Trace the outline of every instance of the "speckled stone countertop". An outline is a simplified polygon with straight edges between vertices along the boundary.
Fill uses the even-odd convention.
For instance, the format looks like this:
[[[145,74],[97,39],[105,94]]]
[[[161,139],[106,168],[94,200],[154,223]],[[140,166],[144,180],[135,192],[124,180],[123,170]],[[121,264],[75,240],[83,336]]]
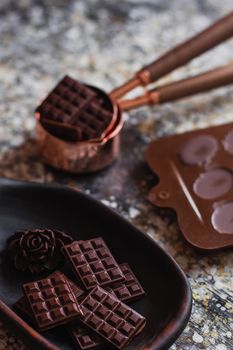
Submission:
[[[195,0],[191,1],[179,0],[174,1],[164,0],[83,0],[75,1],[49,0],[1,0],[0,6],[0,176],[9,178],[43,182],[54,182],[76,186],[89,193],[127,218],[135,225],[151,236],[174,257],[188,275],[193,291],[194,303],[191,319],[185,331],[171,348],[173,350],[233,350],[233,254],[230,250],[207,255],[197,253],[184,242],[175,219],[165,211],[156,211],[146,198],[148,192],[155,182],[155,178],[145,163],[144,152],[149,141],[161,136],[221,123],[233,120],[233,87],[224,88],[217,91],[190,99],[150,109],[144,108],[126,115],[126,121],[122,136],[122,152],[119,161],[106,170],[94,175],[78,177],[56,171],[42,164],[36,153],[34,142],[34,125],[33,110],[37,104],[63,75],[67,73],[79,79],[101,87],[108,91],[130,77],[132,73],[177,43],[200,30],[219,17],[232,9],[232,0]],[[166,81],[197,73],[233,59],[233,41],[231,40],[164,79]],[[0,350],[25,349],[23,344],[16,340],[0,322]]]

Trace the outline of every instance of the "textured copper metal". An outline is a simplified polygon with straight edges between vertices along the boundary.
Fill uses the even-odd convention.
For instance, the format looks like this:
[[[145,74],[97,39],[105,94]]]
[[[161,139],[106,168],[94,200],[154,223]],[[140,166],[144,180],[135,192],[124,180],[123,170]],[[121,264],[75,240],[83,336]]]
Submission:
[[[37,123],[36,128],[36,135],[38,151],[44,162],[58,169],[64,170],[73,173],[86,173],[96,171],[104,168],[111,164],[118,157],[120,150],[120,136],[119,134],[123,125],[123,118],[121,110],[113,100],[111,100],[113,105],[114,113],[116,113],[116,122],[113,128],[105,137],[102,141],[96,142],[68,142],[60,139],[50,134],[40,123],[40,116],[36,113],[36,119]],[[96,90],[101,94],[105,94],[101,90],[94,88]]]

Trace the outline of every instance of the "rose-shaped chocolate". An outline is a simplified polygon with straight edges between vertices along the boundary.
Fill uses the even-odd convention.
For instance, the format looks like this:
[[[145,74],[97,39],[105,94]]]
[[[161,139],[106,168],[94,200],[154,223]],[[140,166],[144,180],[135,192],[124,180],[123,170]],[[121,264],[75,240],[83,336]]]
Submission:
[[[23,271],[29,270],[32,273],[39,273],[45,270],[53,270],[60,264],[64,262],[64,258],[61,252],[62,245],[70,244],[73,240],[70,236],[60,231],[52,229],[32,229],[30,230],[18,231],[12,236],[7,240],[8,246],[7,248],[10,259],[14,262],[16,269]]]

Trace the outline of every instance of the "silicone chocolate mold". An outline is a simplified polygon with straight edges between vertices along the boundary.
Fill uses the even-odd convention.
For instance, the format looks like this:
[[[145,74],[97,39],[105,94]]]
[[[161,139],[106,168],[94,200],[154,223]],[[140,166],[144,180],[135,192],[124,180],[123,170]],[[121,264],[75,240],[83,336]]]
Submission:
[[[185,239],[195,247],[206,250],[218,249],[233,246],[233,123],[223,125],[172,136],[153,141],[148,147],[146,155],[148,163],[151,168],[159,177],[159,184],[152,189],[148,197],[152,203],[160,207],[169,207],[176,211],[180,227]]]

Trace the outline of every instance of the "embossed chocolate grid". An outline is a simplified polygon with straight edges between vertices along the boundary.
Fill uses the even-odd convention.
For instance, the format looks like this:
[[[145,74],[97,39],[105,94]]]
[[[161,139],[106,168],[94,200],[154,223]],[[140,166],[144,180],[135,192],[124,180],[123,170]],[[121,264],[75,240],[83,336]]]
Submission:
[[[58,271],[48,277],[37,281],[28,283],[23,285],[23,291],[37,325],[40,330],[46,330],[70,321],[82,315],[82,311],[77,303],[76,299],[72,292],[71,288],[64,275]]]
[[[82,350],[99,349],[102,345],[103,347],[103,340],[97,335],[93,333],[90,329],[86,328],[78,323],[74,323],[72,324],[71,333],[73,338],[76,346],[77,346],[77,348]]]
[[[98,238],[85,241],[75,241],[69,245],[64,246],[62,250],[64,254],[70,261],[74,272],[78,278],[80,278],[86,289],[92,289],[96,284],[104,286],[112,284],[116,282],[124,281],[124,276],[119,266],[115,260],[104,242],[102,238]]]
[[[83,289],[82,289],[75,283],[68,278],[66,277],[67,280],[70,286],[73,293],[77,300],[78,300],[83,297],[85,293]]]
[[[126,302],[130,302],[135,300],[145,295],[145,292],[138,280],[132,271],[127,263],[125,263],[119,265],[123,273],[125,278],[125,282],[115,284],[110,287],[106,287],[105,289],[111,293],[113,293],[116,297],[122,301]]]
[[[114,296],[99,286],[96,286],[80,304],[83,312],[83,316],[80,320],[87,326],[105,339],[110,343],[120,349],[127,345],[138,333],[142,331],[146,323],[146,319]]]
[[[67,137],[71,136],[73,141],[81,141],[100,138],[111,122],[114,115],[104,107],[102,101],[98,98],[96,93],[91,89],[66,75],[62,80],[42,103],[37,109],[40,114],[42,124],[50,131],[53,131],[61,137],[63,131]]]

